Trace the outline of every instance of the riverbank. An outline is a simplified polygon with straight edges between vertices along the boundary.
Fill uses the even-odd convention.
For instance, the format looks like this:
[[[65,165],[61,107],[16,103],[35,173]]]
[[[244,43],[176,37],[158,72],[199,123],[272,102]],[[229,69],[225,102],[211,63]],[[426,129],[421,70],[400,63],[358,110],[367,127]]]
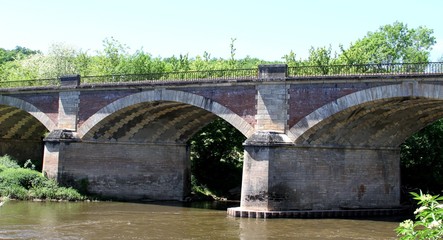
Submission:
[[[41,172],[32,169],[32,163],[30,168],[27,168],[19,166],[14,159],[7,155],[0,157],[0,199],[7,198],[7,199],[28,200],[33,200],[40,201],[44,200],[53,201],[83,201],[87,199],[86,195],[81,194],[76,190],[72,188],[59,186],[57,182],[44,176]]]

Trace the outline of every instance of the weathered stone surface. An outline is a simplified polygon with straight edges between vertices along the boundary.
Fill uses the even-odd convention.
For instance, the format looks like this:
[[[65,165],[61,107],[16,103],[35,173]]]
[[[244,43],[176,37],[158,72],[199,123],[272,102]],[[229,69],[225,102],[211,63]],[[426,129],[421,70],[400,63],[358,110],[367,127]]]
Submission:
[[[287,146],[261,146],[245,147],[244,172],[241,209],[250,210],[260,209],[269,211],[286,210],[326,210],[369,208],[390,208],[399,206],[400,194],[399,149],[377,149],[329,148]]]
[[[60,92],[59,95],[59,104],[58,125],[57,129],[67,129],[76,131],[77,127],[78,111],[79,100],[80,92],[76,91],[70,91],[68,92]]]
[[[60,181],[66,184],[74,184],[83,181],[87,181],[88,191],[95,194],[118,199],[135,200],[175,200],[182,201],[189,194],[190,168],[187,149],[185,145],[166,145],[110,143],[96,143],[74,142],[75,143],[62,144],[60,150],[62,165],[58,173]]]
[[[287,126],[288,114],[287,116],[288,104],[288,98],[287,85],[283,84],[267,84],[265,85],[258,85],[257,88],[257,107],[256,105],[257,112],[255,117],[257,122],[256,126],[256,130],[261,131],[265,130],[268,131],[277,131],[284,132],[288,128]]]
[[[286,80],[285,79],[287,76],[287,68],[288,68],[286,64],[275,64],[273,65],[259,65],[259,78],[262,79],[282,80]]]
[[[258,131],[255,133],[249,138],[245,141],[245,145],[248,146],[275,146],[283,144],[289,144],[293,143],[291,141],[286,134],[280,132],[266,131]]]
[[[61,150],[60,149],[60,143],[58,142],[46,142],[44,148],[44,152],[43,167],[42,171],[44,175],[55,180],[60,181],[61,171],[62,166],[63,168],[62,160],[60,154]]]

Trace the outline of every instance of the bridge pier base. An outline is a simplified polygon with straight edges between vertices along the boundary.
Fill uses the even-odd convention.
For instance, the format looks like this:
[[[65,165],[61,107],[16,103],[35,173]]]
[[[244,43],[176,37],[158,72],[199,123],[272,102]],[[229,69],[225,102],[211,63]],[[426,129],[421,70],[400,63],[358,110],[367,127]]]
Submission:
[[[400,206],[400,175],[399,164],[400,154],[399,149],[351,147],[299,146],[288,143],[284,139],[284,134],[266,133],[261,135],[261,141],[256,141],[257,134],[245,142],[245,151],[241,203],[239,208],[233,208],[228,210],[229,215],[240,217],[298,217],[307,216],[304,212],[327,212],[335,216],[341,216],[337,212],[346,212],[359,210],[358,215],[362,215],[360,209],[369,216],[375,212],[382,215],[391,213]]]
[[[49,177],[56,179],[61,184],[83,189],[90,193],[108,198],[135,201],[166,200],[174,200],[183,201],[190,192],[190,165],[187,145],[181,144],[158,144],[127,142],[123,143],[113,142],[91,142],[67,141],[63,139],[47,138],[45,146],[45,159],[43,171]]]

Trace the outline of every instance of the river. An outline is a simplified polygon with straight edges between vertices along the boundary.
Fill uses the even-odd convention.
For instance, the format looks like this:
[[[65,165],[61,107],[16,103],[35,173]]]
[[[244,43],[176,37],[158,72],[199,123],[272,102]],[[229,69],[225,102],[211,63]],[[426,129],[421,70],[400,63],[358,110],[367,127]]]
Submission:
[[[394,230],[398,225],[398,221],[376,220],[317,219],[251,219],[228,217],[225,210],[208,209],[196,207],[187,207],[176,204],[131,203],[111,202],[37,202],[7,201],[0,209],[0,239],[163,239],[240,239],[244,240],[255,239],[396,239]]]

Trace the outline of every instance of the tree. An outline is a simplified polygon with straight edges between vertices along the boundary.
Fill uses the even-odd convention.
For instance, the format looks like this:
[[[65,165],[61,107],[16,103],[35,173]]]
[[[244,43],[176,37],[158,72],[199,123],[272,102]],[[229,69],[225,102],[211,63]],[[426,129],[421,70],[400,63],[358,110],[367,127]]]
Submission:
[[[378,31],[370,32],[363,38],[350,45],[349,49],[345,50],[342,44],[340,47],[342,52],[339,57],[340,62],[344,64],[367,64],[396,63],[419,62],[429,62],[430,51],[436,42],[435,37],[432,36],[433,30],[421,26],[417,28],[410,29],[406,24],[400,22],[396,22],[391,25],[385,25],[379,28]]]
[[[401,161],[402,185],[410,189],[415,189],[419,188],[428,192],[439,193],[443,187],[443,119],[441,119],[426,127],[409,138],[401,145]]]
[[[18,46],[16,48],[12,50],[8,50],[1,48],[0,49],[0,65],[6,62],[23,59],[24,58],[41,52],[38,51],[29,49],[24,47]]]
[[[0,47],[0,81],[13,80],[17,80],[35,78],[38,76],[31,71],[31,70],[21,65],[20,61],[22,61],[36,54],[41,53],[38,51],[29,49],[21,46],[17,46],[14,50],[7,50]]]
[[[196,184],[205,186],[212,192],[219,196],[228,196],[230,189],[240,186],[241,182],[243,153],[243,148],[242,144],[246,139],[240,132],[227,122],[221,119],[217,119],[206,126],[189,141],[191,148],[191,158],[192,164],[191,171],[193,176],[197,182]]]

